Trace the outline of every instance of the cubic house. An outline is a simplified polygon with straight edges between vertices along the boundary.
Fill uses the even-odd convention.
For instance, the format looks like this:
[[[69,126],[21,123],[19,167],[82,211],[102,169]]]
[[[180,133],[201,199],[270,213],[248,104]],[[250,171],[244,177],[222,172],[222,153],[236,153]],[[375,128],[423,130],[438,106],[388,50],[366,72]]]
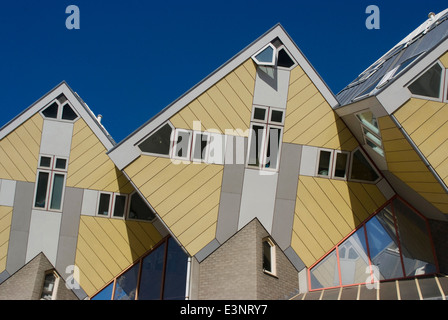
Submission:
[[[446,299],[448,292],[448,153],[448,9],[438,14],[430,14],[426,21],[372,65],[338,94],[334,95],[282,27],[278,24],[118,144],[114,142],[100,121],[78,95],[64,81],[0,129],[0,299],[89,299],[93,300],[148,299],[292,299]]]

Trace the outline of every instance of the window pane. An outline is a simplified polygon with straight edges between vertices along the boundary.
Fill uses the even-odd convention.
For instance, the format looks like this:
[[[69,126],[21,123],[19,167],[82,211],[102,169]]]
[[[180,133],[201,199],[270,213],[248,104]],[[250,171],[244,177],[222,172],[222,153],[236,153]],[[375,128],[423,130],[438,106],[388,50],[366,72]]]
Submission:
[[[268,241],[263,241],[263,268],[265,271],[272,272],[272,261],[271,250],[271,246]]]
[[[337,177],[341,178],[345,178],[346,176],[347,163],[348,159],[348,154],[346,153],[338,152],[340,153],[336,153],[336,159],[334,176]]]
[[[312,289],[317,289],[329,287],[339,286],[339,275],[336,251],[334,250],[315,266],[310,270],[311,286]]]
[[[253,125],[252,128],[251,132],[249,160],[248,161],[248,165],[255,166],[259,166],[260,162],[260,156],[262,140],[263,139],[264,127],[262,126]]]
[[[262,108],[257,108],[257,106],[254,110],[254,119],[264,121],[266,120],[266,109]]]
[[[284,49],[280,49],[278,55],[278,61],[277,65],[281,67],[285,67],[288,68],[294,65],[294,62],[289,55]]]
[[[37,185],[35,202],[34,206],[40,208],[45,208],[46,202],[47,190],[49,177],[49,173],[45,172],[39,172],[37,181]]]
[[[193,151],[193,159],[198,160],[205,160],[206,153],[206,149],[208,142],[208,135],[200,133],[196,133],[195,136],[195,143]]]
[[[113,216],[116,217],[123,217],[124,215],[126,203],[126,196],[122,195],[116,195],[115,200],[114,207],[114,211]]]
[[[138,193],[134,193],[131,198],[131,200],[129,212],[129,218],[133,219],[146,220],[150,220],[154,219],[155,215],[153,211],[149,208],[145,202],[140,196]]]
[[[184,158],[188,157],[188,152],[190,145],[190,132],[180,131],[179,131],[177,135],[176,148],[175,156],[180,158]]]
[[[65,175],[59,174],[55,174],[53,179],[52,196],[51,195],[50,209],[61,210],[62,198],[64,184],[64,181]]]
[[[172,129],[170,125],[167,123],[159,129],[140,144],[139,147],[142,152],[155,153],[153,154],[169,155],[170,151],[171,139]]]
[[[278,166],[278,159],[280,144],[281,129],[279,128],[270,128],[269,131],[268,141],[266,155],[266,162],[265,167],[268,168],[276,169]]]
[[[58,104],[55,102],[52,104],[44,110],[42,112],[43,115],[48,118],[57,118],[58,112]]]
[[[393,201],[394,211],[397,221],[400,244],[406,275],[409,276],[432,273],[436,272],[435,261],[432,248],[432,244],[426,223],[426,221],[400,200],[397,199]]]
[[[271,120],[273,122],[282,123],[283,121],[283,111],[273,110],[272,109]]]
[[[370,280],[370,273],[369,260],[367,252],[367,247],[365,239],[364,227],[357,231],[352,235],[338,247],[340,263],[342,285],[346,285],[364,283],[368,280]]]
[[[267,46],[263,51],[256,55],[256,60],[261,63],[272,64],[274,59],[274,50],[271,46]]]
[[[369,181],[376,181],[379,177],[378,175],[364,156],[360,150],[358,150],[353,153],[351,179]]]
[[[187,272],[187,267],[188,257],[174,239],[170,238],[168,241],[168,253],[167,257],[165,274],[164,295],[163,299],[170,300],[181,300],[185,299],[185,295]]]
[[[114,282],[112,282],[102,290],[93,297],[92,298],[91,300],[111,300],[112,298],[112,294]]]
[[[368,111],[357,115],[358,118],[361,123],[373,132],[377,134],[379,134],[379,126],[376,118],[373,114],[372,112]]]
[[[138,300],[156,300],[161,299],[162,279],[164,265],[165,253],[165,243],[164,243],[158,247],[146,257],[143,260]]]
[[[42,167],[50,168],[51,166],[51,157],[41,156],[40,161],[40,162],[39,166]]]
[[[108,216],[109,214],[109,207],[111,195],[102,193],[103,194],[100,194],[99,204],[98,211],[98,215]]]
[[[331,156],[331,152],[322,150],[320,152],[318,168],[318,175],[327,176],[329,175],[330,164]]]
[[[114,296],[114,300],[134,300],[135,298],[137,285],[138,275],[140,263],[138,263],[133,266],[116,280],[116,286]]]
[[[41,299],[46,300],[51,300],[55,284],[56,278],[55,274],[51,272],[45,275],[44,283],[41,296]]]
[[[56,165],[54,166],[58,169],[66,170],[64,169],[66,169],[66,165],[67,161],[66,159],[57,158],[56,161]]]
[[[425,96],[429,97],[438,98],[440,94],[441,74],[442,70],[441,66],[438,64],[436,64],[432,67],[413,83],[408,87],[412,94]]]
[[[387,207],[366,223],[367,236],[370,256],[372,263],[377,269],[379,273],[379,280],[398,278],[403,277],[402,267],[397,238],[394,225],[394,219],[390,207]]]
[[[62,119],[67,120],[73,120],[77,118],[77,115],[73,110],[68,104],[65,104],[63,107],[62,115]]]

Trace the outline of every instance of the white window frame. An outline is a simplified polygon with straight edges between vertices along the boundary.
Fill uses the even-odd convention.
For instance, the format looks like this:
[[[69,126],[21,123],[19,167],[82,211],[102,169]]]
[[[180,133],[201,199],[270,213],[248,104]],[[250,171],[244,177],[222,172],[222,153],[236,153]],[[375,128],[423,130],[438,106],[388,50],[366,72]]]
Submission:
[[[62,212],[63,208],[65,192],[66,183],[68,166],[68,158],[52,155],[40,154],[39,156],[37,173],[36,174],[36,179],[33,200],[33,209],[47,211]],[[38,180],[40,173],[48,173],[48,179],[46,191],[45,196],[45,207],[40,207],[36,206],[36,202],[38,187]],[[51,208],[51,201],[53,197],[53,192],[52,188],[54,184],[55,175],[63,175],[63,180],[61,196],[61,204],[59,209]],[[62,169],[55,168],[57,158],[66,160],[66,168]],[[49,167],[42,166],[40,165],[42,157],[47,157],[51,158]]]
[[[208,132],[197,131],[193,131],[193,137],[191,153],[191,161],[195,163],[208,163],[210,144],[211,138],[211,134]],[[196,143],[198,143],[197,138],[197,136],[207,136],[206,142],[207,142],[206,146],[204,150],[204,159],[195,157]],[[198,142],[202,142],[202,140]]]
[[[276,252],[276,246],[275,244],[270,237],[266,237],[262,239],[262,251],[263,257],[262,257],[264,260],[264,243],[267,242],[270,247],[271,268],[273,270],[267,270],[263,268],[263,272],[266,274],[273,276],[277,276],[277,266],[276,259],[277,261]]]
[[[186,161],[190,161],[191,157],[192,142],[193,136],[193,130],[179,129],[176,128],[174,133],[174,137],[172,145],[172,151],[171,158],[174,159]],[[177,142],[179,134],[180,133],[187,133],[190,135],[189,136],[186,154],[184,157],[180,157],[176,155],[177,153]]]
[[[333,168],[334,160],[333,162],[334,152],[336,150],[324,148],[319,148],[317,154],[317,160],[315,172],[315,176],[325,178],[331,178],[332,176]],[[325,175],[319,174],[319,166],[321,153],[322,151],[327,152],[331,153],[330,154],[329,164],[328,175]]]
[[[366,123],[362,122],[358,115],[360,115],[364,113],[370,112],[375,119],[377,119],[375,115],[371,110],[367,109],[365,109],[355,114],[356,118],[360,124],[361,129],[361,133],[363,137],[364,141],[365,146],[366,145],[381,156],[384,157],[384,150],[383,143],[379,127],[375,127],[369,123]],[[365,130],[373,136],[373,138],[375,138],[379,141],[374,141],[373,139],[368,137],[364,130]],[[378,147],[381,151],[381,153],[379,150],[375,149],[371,146],[370,146],[368,142],[372,143],[373,144]]]
[[[109,218],[121,219],[124,220],[127,216],[128,211],[129,207],[129,196],[126,194],[114,192],[104,191],[99,191],[98,194],[95,216]],[[125,198],[125,205],[123,215],[122,217],[118,216],[115,216],[115,209],[116,197],[118,196],[124,196]],[[99,214],[100,203],[101,195],[103,194],[110,195],[110,199],[108,205],[108,214],[106,215]]]
[[[277,65],[277,68],[285,70],[291,70],[297,66],[297,62],[296,61],[293,57],[291,53],[287,49],[284,45],[280,45],[277,49],[276,54],[276,65],[278,61],[278,56],[279,52],[283,49],[289,56],[293,61],[294,63],[291,67],[287,67],[279,66]]]
[[[334,150],[333,153],[333,161],[331,173],[331,179],[342,180],[348,180],[349,172],[349,167],[351,157],[350,152],[341,150]],[[338,154],[345,154],[347,155],[347,159],[345,167],[345,177],[339,177],[335,175],[336,167],[336,163]]]
[[[54,269],[53,269],[45,272],[43,281],[40,300],[46,300],[42,298],[43,292],[44,294],[45,279],[47,275],[52,274],[54,277],[55,278],[52,291],[51,292],[51,300],[55,300],[57,296],[57,292],[58,290],[60,277]]]
[[[246,167],[249,168],[267,171],[276,172],[279,170],[279,166],[281,151],[284,129],[285,114],[286,110],[278,108],[257,105],[253,105],[251,119],[250,129],[248,143],[248,148],[246,158]],[[267,161],[267,151],[271,128],[275,128],[280,130],[280,133],[278,149],[276,160],[277,168],[266,167]],[[254,137],[254,126],[263,127],[261,140],[261,144],[258,156],[259,157],[258,161],[259,165],[249,164],[251,152],[252,141]],[[282,112],[282,118],[281,122],[271,121],[271,116],[273,110]],[[255,113],[255,109],[265,109],[265,116],[264,120],[256,119],[254,117]]]
[[[170,121],[166,121],[161,125],[154,130],[149,134],[145,136],[145,137],[135,144],[135,146],[142,155],[145,155],[157,157],[171,158],[174,144],[175,141],[174,136],[176,128],[174,127]],[[158,130],[167,124],[170,126],[172,130],[170,136],[170,143],[169,150],[168,154],[160,154],[142,151],[138,146],[142,143]]]
[[[434,61],[430,66],[420,73],[405,85],[406,89],[408,90],[412,97],[420,99],[428,100],[432,101],[443,102],[444,98],[444,85],[446,77],[446,69],[442,63],[438,60]],[[442,69],[441,74],[441,78],[439,92],[439,97],[437,98],[415,94],[410,91],[409,86],[410,86],[422,76],[430,69],[437,64],[439,64],[439,65]]]
[[[156,218],[157,220],[157,215],[155,211],[151,206],[146,203],[146,199],[139,193],[136,191],[135,191],[128,195],[127,207],[126,214],[126,220],[135,221],[149,222],[153,222]],[[134,218],[129,217],[132,199],[132,198],[136,193],[142,200],[145,204],[154,214],[154,218],[151,220],[140,219]]]
[[[272,43],[268,43],[268,44],[258,51],[252,56],[252,59],[258,64],[256,65],[265,66],[275,66],[276,62],[277,54],[277,50],[273,44]],[[273,50],[272,61],[270,62],[261,62],[255,57],[269,47],[271,47]]]

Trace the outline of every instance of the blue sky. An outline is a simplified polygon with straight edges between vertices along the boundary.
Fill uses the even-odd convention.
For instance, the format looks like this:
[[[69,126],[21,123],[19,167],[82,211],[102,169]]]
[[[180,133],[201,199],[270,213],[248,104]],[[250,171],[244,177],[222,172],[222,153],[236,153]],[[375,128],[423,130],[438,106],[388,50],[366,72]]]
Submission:
[[[283,26],[330,88],[335,94],[378,58],[427,19],[428,12],[438,13],[448,7],[447,1],[435,0],[416,1],[354,0],[343,1],[255,0],[206,1],[202,0],[179,1],[117,0],[102,1],[98,0],[15,0],[2,3],[0,7],[0,127],[64,80],[83,98],[95,114],[103,114],[103,123],[114,139],[119,142],[277,23]],[[365,12],[368,5],[377,5],[380,11],[380,29],[367,30],[365,23],[369,15]],[[77,5],[80,11],[80,29],[67,30],[65,23],[70,14],[65,13],[68,5]]]

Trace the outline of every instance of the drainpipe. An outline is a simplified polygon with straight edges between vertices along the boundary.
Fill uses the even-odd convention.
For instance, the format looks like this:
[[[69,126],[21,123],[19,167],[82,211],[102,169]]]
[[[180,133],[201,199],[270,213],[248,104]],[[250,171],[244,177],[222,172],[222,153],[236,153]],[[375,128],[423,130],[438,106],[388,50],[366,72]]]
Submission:
[[[189,300],[190,298],[190,284],[191,262],[191,257],[188,257],[187,266],[187,270],[186,285],[185,296],[185,300]]]

